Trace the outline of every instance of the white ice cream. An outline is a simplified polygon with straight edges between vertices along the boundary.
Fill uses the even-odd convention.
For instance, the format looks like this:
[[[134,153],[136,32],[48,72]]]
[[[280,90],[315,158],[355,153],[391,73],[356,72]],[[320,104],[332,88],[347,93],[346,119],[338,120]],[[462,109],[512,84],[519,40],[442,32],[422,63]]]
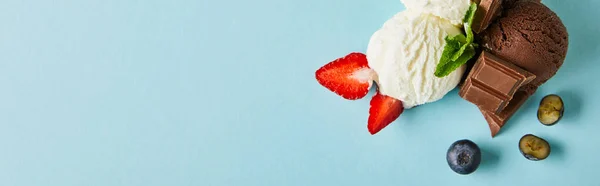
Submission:
[[[439,100],[450,91],[457,86],[465,70],[464,65],[446,77],[439,78],[434,75],[435,70],[442,54],[445,43],[444,38],[448,35],[452,36],[462,33],[460,29],[452,24],[449,21],[433,15],[410,9],[399,13],[385,23],[382,28],[373,34],[367,49],[367,57],[369,62],[369,66],[377,73],[378,77],[377,81],[380,93],[384,94],[403,101],[405,108],[410,108],[422,104]]]
[[[470,6],[471,0],[401,0],[404,4],[406,8],[419,12],[432,14],[439,17],[449,20],[452,24],[456,25],[460,25],[463,21],[465,15]]]

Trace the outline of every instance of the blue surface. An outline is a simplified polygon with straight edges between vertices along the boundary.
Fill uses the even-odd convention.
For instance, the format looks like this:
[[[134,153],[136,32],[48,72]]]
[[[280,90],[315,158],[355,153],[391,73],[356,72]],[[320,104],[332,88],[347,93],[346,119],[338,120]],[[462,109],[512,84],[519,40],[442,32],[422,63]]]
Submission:
[[[455,90],[441,101],[406,111],[401,118],[375,136],[368,135],[366,127],[370,99],[346,101],[321,87],[314,78],[314,71],[327,62],[353,51],[365,51],[370,35],[404,6],[397,0],[258,0],[250,1],[212,0],[85,0],[0,0],[0,185],[11,186],[118,186],[201,185],[206,186],[327,185],[479,185],[598,185],[600,129],[597,106],[600,102],[600,87],[596,82],[600,68],[600,25],[598,21],[600,1],[592,0],[579,1],[543,0],[562,18],[570,33],[570,49],[564,66],[555,77],[542,87],[495,139],[490,138],[487,124],[474,106],[459,98]],[[446,164],[445,153],[450,143],[463,138],[472,139],[484,150],[484,160],[479,170],[472,175],[462,176],[453,173]],[[567,109],[564,119],[555,127],[543,127],[535,118],[536,105],[542,95],[558,92],[565,99]],[[532,163],[521,156],[517,148],[518,139],[528,132],[545,138],[552,144],[553,152],[547,160]]]

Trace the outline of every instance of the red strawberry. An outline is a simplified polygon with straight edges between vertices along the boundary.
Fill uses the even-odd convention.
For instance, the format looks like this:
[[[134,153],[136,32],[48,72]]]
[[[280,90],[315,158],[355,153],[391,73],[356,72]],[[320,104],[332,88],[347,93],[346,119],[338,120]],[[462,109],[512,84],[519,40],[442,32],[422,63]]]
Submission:
[[[316,80],[323,86],[346,99],[353,100],[359,99],[366,96],[373,82],[373,75],[374,73],[368,66],[366,55],[359,53],[352,53],[344,57],[337,59],[327,64],[316,71]]]
[[[373,135],[375,134],[387,126],[392,122],[397,119],[404,110],[403,105],[401,101],[391,97],[381,94],[378,91],[373,97],[370,103],[368,126],[367,126],[370,133]]]

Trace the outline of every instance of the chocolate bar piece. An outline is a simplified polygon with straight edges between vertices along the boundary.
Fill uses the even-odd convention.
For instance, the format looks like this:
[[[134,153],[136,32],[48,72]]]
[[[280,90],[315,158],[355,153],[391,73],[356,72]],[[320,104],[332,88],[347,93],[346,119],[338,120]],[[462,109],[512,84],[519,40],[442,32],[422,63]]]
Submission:
[[[513,98],[505,109],[504,109],[498,114],[488,111],[481,109],[480,110],[484,116],[484,117],[488,123],[491,132],[491,136],[494,137],[506,123],[531,95],[528,91],[520,90],[513,96]]]
[[[481,54],[470,73],[460,91],[459,95],[466,100],[478,106],[481,110],[485,110],[497,114],[499,114],[508,104],[517,90],[522,86],[530,82],[535,79],[535,75],[497,57],[490,53],[484,51]]]
[[[502,0],[480,0],[473,22],[472,29],[474,32],[479,33],[486,29],[494,20],[497,17],[501,14],[502,10]]]

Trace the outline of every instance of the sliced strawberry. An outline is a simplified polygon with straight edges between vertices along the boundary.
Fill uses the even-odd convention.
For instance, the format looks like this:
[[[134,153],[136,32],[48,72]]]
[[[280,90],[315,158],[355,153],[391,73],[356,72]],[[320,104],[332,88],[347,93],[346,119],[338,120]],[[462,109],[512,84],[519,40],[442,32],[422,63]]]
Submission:
[[[316,80],[323,86],[346,99],[353,100],[359,99],[366,96],[373,82],[374,71],[369,68],[366,55],[361,53],[352,53],[344,57],[337,59],[327,64],[316,71]]]
[[[370,103],[368,126],[367,126],[370,133],[373,135],[377,133],[399,117],[404,110],[403,105],[401,101],[391,97],[381,94],[378,91],[373,97]]]

